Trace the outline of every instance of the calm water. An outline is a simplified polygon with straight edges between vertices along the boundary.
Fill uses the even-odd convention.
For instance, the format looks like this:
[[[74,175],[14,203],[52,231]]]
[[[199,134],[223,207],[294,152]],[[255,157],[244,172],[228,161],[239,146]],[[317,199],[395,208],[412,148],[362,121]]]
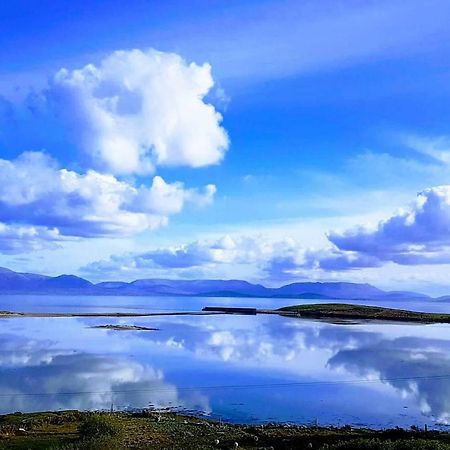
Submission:
[[[0,412],[70,409],[141,408],[151,406],[157,408],[177,408],[237,422],[286,421],[305,423],[365,425],[375,427],[422,425],[443,426],[450,420],[450,326],[364,323],[337,325],[322,322],[262,315],[258,316],[192,316],[119,319],[104,318],[82,319],[65,318],[59,319],[34,318],[2,319],[0,335]],[[0,300],[0,309],[29,311],[182,310],[198,310],[205,305],[224,304],[272,307],[287,304],[284,300],[116,297],[41,297],[3,296]],[[89,328],[94,325],[112,323],[133,324],[158,328],[155,332],[115,331]],[[391,302],[388,306],[421,310],[450,311],[450,304],[425,302],[405,303]]]

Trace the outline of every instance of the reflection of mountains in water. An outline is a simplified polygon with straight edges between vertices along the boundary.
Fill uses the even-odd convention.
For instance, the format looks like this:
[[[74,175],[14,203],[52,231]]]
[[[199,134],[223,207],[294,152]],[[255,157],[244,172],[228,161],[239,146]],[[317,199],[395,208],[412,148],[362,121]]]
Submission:
[[[331,299],[360,299],[383,300],[428,299],[429,297],[420,293],[395,291],[386,292],[368,284],[364,284],[340,282],[308,282],[294,283],[276,288],[268,288],[259,284],[253,284],[240,280],[186,280],[152,279],[137,280],[132,282],[111,281],[94,284],[82,278],[72,275],[62,275],[55,277],[50,277],[41,275],[15,272],[4,268],[0,268],[0,288],[3,294],[9,293],[64,294],[95,295],[127,295],[160,296],[200,296],[223,297],[296,298]]]

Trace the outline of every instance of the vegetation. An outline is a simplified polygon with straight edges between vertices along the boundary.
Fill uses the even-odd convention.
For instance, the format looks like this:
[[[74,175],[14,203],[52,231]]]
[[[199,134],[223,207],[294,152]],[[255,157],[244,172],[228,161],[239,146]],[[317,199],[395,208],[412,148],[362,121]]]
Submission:
[[[79,427],[78,432],[81,438],[88,439],[100,436],[120,438],[124,432],[124,423],[118,415],[112,414],[104,414],[95,412],[93,413],[88,413]]]
[[[375,320],[412,322],[429,323],[450,323],[450,314],[416,312],[412,311],[379,307],[347,304],[331,303],[329,304],[312,304],[292,306],[281,308],[277,310],[279,312],[296,313],[305,318],[311,318],[346,319]]]
[[[148,411],[136,413],[85,413],[74,411],[28,414],[12,414],[0,417],[0,449],[62,450],[145,449],[270,449],[361,450],[450,450],[450,434],[437,431],[422,431],[416,428],[409,430],[396,429],[379,431],[366,429],[354,429],[348,426],[340,428],[328,427],[310,427],[274,424],[257,426],[253,425],[231,425],[168,413],[160,413]]]

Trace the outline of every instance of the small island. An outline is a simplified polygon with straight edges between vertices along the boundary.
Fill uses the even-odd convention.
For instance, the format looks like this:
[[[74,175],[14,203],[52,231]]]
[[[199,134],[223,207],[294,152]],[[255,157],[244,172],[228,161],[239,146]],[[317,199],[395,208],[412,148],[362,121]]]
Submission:
[[[289,315],[296,314],[302,318],[348,320],[370,320],[393,321],[407,322],[430,323],[450,323],[450,314],[417,312],[413,311],[373,306],[356,305],[352,304],[328,303],[330,304],[308,304],[285,307],[275,310],[281,314],[288,313]]]
[[[103,329],[119,331],[157,331],[160,329],[156,328],[152,328],[141,326],[134,325],[116,324],[109,324],[105,325],[98,325],[90,327],[90,328],[99,329]]]

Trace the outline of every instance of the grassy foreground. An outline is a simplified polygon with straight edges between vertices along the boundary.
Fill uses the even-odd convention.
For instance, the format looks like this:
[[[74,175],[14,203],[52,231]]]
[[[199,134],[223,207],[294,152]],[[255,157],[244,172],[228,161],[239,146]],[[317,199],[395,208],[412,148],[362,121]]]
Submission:
[[[298,313],[301,317],[310,318],[354,319],[395,321],[429,323],[450,323],[450,314],[416,312],[412,311],[379,307],[347,304],[331,303],[329,304],[310,304],[284,307],[276,310],[280,312]]]
[[[92,413],[72,411],[26,414],[13,414],[0,416],[0,449],[37,449],[60,450],[90,449],[95,450],[136,449],[280,449],[355,450],[359,449],[376,450],[450,450],[450,434],[436,431],[421,431],[417,429],[406,430],[398,429],[379,431],[366,429],[309,427],[280,425],[268,425],[260,426],[223,424],[169,413],[159,414],[154,412],[128,413]]]

